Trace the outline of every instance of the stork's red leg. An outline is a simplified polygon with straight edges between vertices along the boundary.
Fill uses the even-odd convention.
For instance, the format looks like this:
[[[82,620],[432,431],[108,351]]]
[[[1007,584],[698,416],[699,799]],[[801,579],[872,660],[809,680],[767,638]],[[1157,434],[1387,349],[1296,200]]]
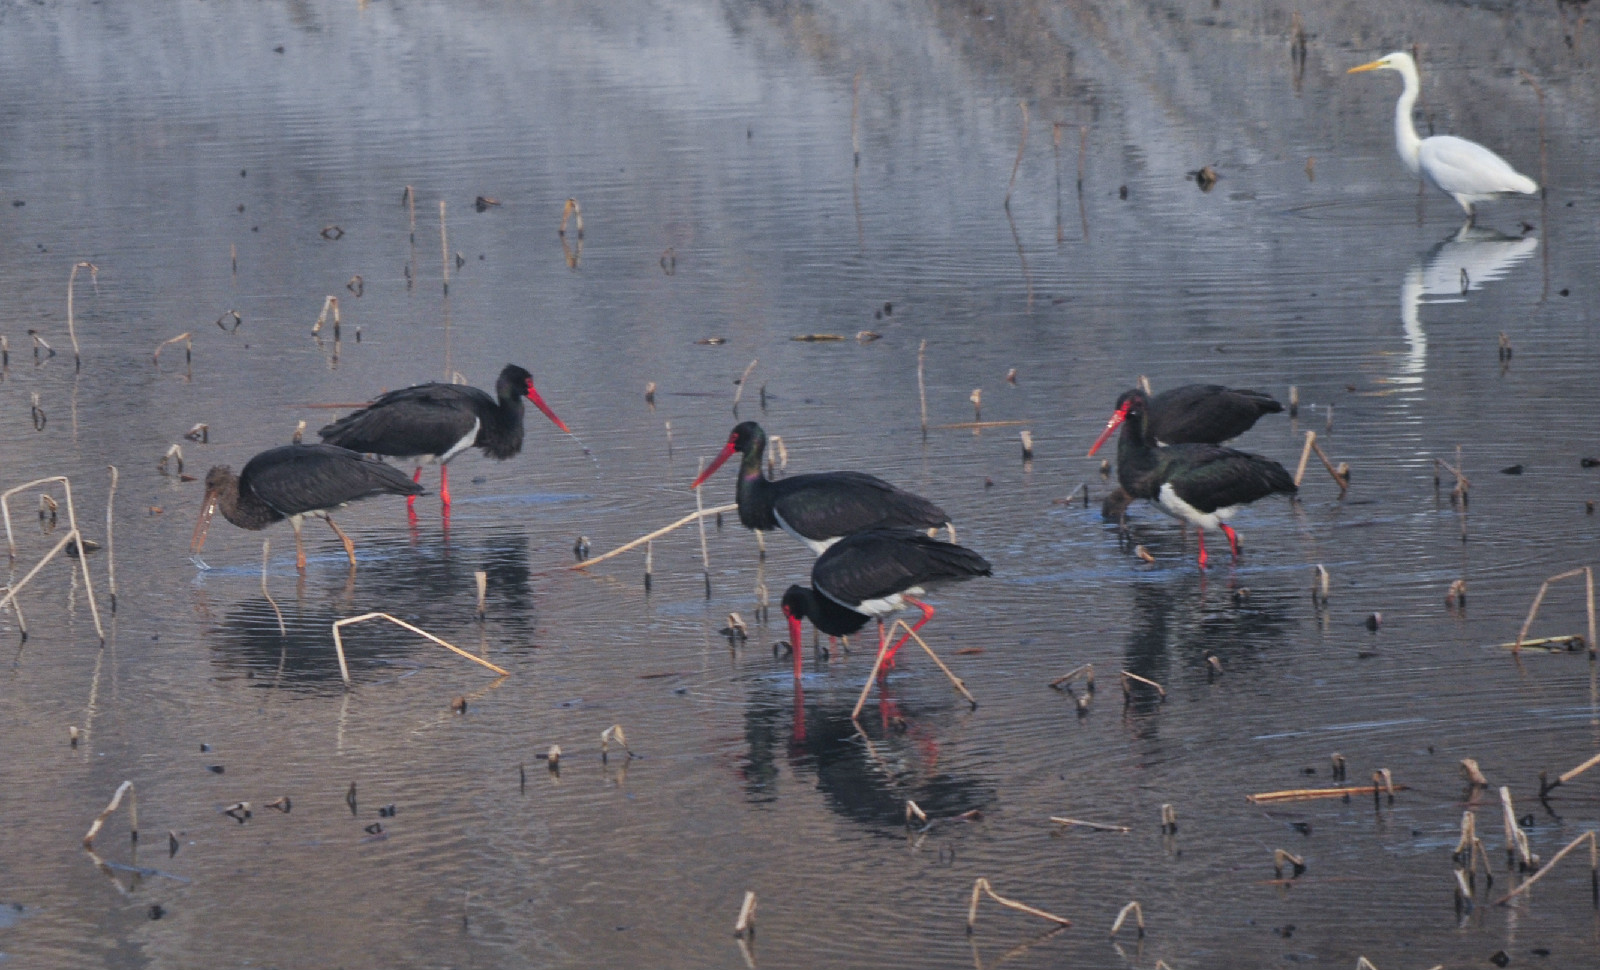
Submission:
[[[420,483],[423,469],[419,464],[416,468],[413,479],[413,483]],[[408,510],[413,508],[416,496],[412,495],[407,497],[407,504]]]
[[[908,597],[904,597],[906,602],[918,608],[923,614],[921,618],[909,628],[909,632],[901,637],[895,645],[889,649],[885,657],[885,664],[892,664],[895,655],[905,644],[909,639],[912,633],[916,632],[932,618],[935,613],[934,608],[924,602]]]
[[[1199,568],[1206,569],[1207,561],[1207,556],[1204,543],[1204,539],[1203,528],[1196,527],[1199,548],[1198,559]]]
[[[1236,533],[1230,526],[1224,523],[1220,523],[1220,527],[1228,539],[1234,559],[1237,559],[1240,551],[1239,545]]]
[[[442,504],[447,507],[451,504],[451,498],[448,487],[448,472],[447,465],[441,464],[441,496]]]

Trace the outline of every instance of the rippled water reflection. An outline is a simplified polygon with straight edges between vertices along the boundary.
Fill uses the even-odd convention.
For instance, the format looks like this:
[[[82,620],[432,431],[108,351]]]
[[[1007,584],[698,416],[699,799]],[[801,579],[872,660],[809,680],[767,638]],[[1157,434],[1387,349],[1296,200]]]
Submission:
[[[1595,781],[1584,777],[1538,808],[1537,773],[1577,765],[1600,744],[1600,701],[1582,655],[1504,655],[1540,580],[1593,558],[1595,383],[1592,31],[1554,8],[1343,3],[1303,12],[1309,56],[1290,58],[1294,10],[1273,5],[965,5],[925,5],[3,4],[0,14],[0,262],[10,360],[0,385],[4,487],[38,474],[70,474],[86,533],[102,539],[108,464],[117,464],[118,611],[99,650],[81,584],[55,565],[22,597],[29,629],[1,681],[0,966],[1127,966],[1476,965],[1496,951],[1572,967],[1595,961],[1599,935],[1582,863],[1563,862],[1524,903],[1502,909],[1498,805],[1457,777],[1466,756],[1513,792],[1544,858],[1595,822]],[[739,410],[787,441],[793,470],[867,469],[939,501],[997,574],[941,594],[931,637],[982,703],[969,711],[930,664],[913,656],[850,725],[868,656],[810,654],[798,693],[772,624],[733,649],[717,630],[810,568],[802,547],[775,536],[764,561],[733,519],[709,530],[710,600],[693,529],[656,543],[650,591],[637,553],[580,575],[563,569],[580,534],[603,551],[693,510],[687,482],[727,436],[736,379],[757,358]],[[155,461],[197,421],[210,441],[183,443],[188,473],[244,459],[384,388],[455,375],[483,387],[508,359],[525,364],[579,440],[533,424],[521,458],[458,460],[453,516],[372,500],[341,516],[363,559],[353,578],[333,537],[311,529],[311,569],[296,576],[287,528],[275,529],[267,584],[288,632],[261,591],[259,537],[217,525],[201,573],[185,553],[202,486],[157,472]],[[1097,514],[1107,484],[1084,454],[1118,394],[1143,373],[1159,389],[1198,379],[1301,393],[1299,418],[1269,417],[1240,444],[1292,465],[1307,429],[1355,474],[1344,499],[1313,458],[1300,504],[1266,504],[1239,517],[1247,557],[1200,575],[1175,524],[1137,508],[1125,542]],[[1489,204],[1473,230],[1441,194],[1416,195],[1389,141],[1395,85],[1346,81],[1343,69],[1414,40],[1424,45],[1423,125],[1480,138],[1550,185],[1548,198]],[[346,631],[353,690],[342,691],[327,625],[369,609],[394,612],[510,669],[501,681],[386,627]],[[1407,788],[1395,800],[1248,805],[1247,793],[1327,784],[1334,751],[1359,783],[1384,766]],[[1474,806],[1497,870],[1474,910],[1457,914],[1449,865],[1463,808]],[[78,841],[121,780],[137,783],[142,840],[132,853],[120,815],[99,839],[100,870]],[[963,933],[975,878],[1077,922],[1063,933],[985,903],[975,937]],[[1557,586],[1537,633],[1582,631],[1581,592]],[[73,296],[84,369],[74,374],[65,319],[66,277],[80,259],[99,269]],[[1464,514],[1433,477],[1459,444],[1473,490]],[[61,535],[38,529],[25,494],[15,578]],[[1085,712],[1047,682],[1089,662],[1098,688]],[[728,935],[745,889],[759,893],[759,934],[747,949]],[[1015,425],[970,430],[974,387],[986,421],[1026,421],[1037,458],[1021,463]],[[1146,940],[1103,935],[1128,899],[1143,903]],[[1130,825],[1129,834],[1053,831],[1052,814]],[[1304,855],[1308,872],[1288,885],[1272,880],[1273,848]],[[918,434],[917,347],[926,339],[929,435]],[[328,294],[340,297],[341,339],[309,331]],[[600,731],[621,723],[636,757],[599,757]],[[555,234],[566,198],[582,201],[584,233]],[[1334,578],[1326,610],[1308,598],[1315,563]],[[794,335],[864,331],[880,341],[794,342]],[[1121,698],[1122,668],[1165,685]],[[904,827],[908,798],[935,819],[925,833]],[[1209,163],[1222,179],[1205,194],[1185,174]],[[1023,128],[1029,129],[1008,210],[1002,206]],[[479,622],[472,576],[487,573],[487,612]],[[1158,831],[1162,804],[1178,809],[1176,837]],[[1467,581],[1466,609],[1443,603],[1455,579]],[[29,329],[58,351],[35,362]],[[705,498],[732,501],[726,471]]]

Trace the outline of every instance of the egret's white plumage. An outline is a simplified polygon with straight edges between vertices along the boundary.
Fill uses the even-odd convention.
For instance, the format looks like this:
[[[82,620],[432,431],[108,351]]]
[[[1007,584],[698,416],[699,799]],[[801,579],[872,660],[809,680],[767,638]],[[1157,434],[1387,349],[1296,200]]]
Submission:
[[[1394,122],[1397,150],[1403,162],[1413,174],[1421,176],[1454,199],[1470,217],[1476,204],[1509,192],[1532,194],[1540,189],[1535,181],[1520,173],[1493,151],[1470,140],[1448,135],[1433,136],[1425,139],[1419,137],[1412,119],[1412,111],[1420,91],[1420,78],[1414,59],[1406,52],[1393,52],[1375,61],[1352,68],[1347,73],[1392,69],[1402,75],[1404,89],[1397,103]]]

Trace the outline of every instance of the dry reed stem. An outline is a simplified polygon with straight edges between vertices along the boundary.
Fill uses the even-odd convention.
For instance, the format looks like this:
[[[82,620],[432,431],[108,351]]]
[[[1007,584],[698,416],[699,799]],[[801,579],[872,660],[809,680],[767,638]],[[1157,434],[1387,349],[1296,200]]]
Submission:
[[[1005,208],[1009,211],[1009,204],[1017,176],[1027,143],[1029,128],[1029,113],[1026,101],[1022,99],[1019,103],[1022,113],[1022,130],[1017,153],[1004,201]]]
[[[581,570],[631,550],[707,516],[727,513],[738,510],[736,503],[709,508],[700,509],[670,524],[602,555],[588,559],[565,568],[569,570]]]
[[[132,780],[126,780],[119,785],[106,808],[102,810],[92,823],[82,840],[83,847],[92,851],[94,838],[99,832],[106,819],[119,807],[125,794],[129,795],[129,806],[131,841],[137,842],[138,837],[137,795]]]
[[[1320,789],[1297,789],[1276,791],[1246,795],[1247,801],[1257,804],[1271,802],[1302,800],[1372,794],[1376,795],[1407,790],[1407,785],[1390,784]]]
[[[81,359],[75,331],[74,297],[75,281],[79,268],[86,268],[90,270],[91,280],[97,287],[97,276],[98,268],[92,263],[84,261],[73,264],[69,279],[69,285],[67,297],[67,320],[69,331],[69,336],[74,350],[75,370],[81,369]]]
[[[152,355],[153,364],[159,365],[159,359],[162,351],[166,346],[180,342],[186,342],[186,357],[192,361],[192,345],[191,332],[186,332],[164,341],[155,348]]]
[[[1476,814],[1471,811],[1464,811],[1461,822],[1461,835],[1456,849],[1453,855],[1458,857],[1465,853],[1470,853],[1473,843],[1477,841],[1476,826]]]
[[[56,482],[62,483],[68,512],[69,532],[17,583],[11,584],[5,596],[0,598],[0,607],[13,600],[30,579],[52,558],[64,549],[68,542],[76,543],[77,556],[87,592],[87,596],[99,640],[103,644],[106,638],[100,616],[80,530],[77,525],[70,481],[66,476],[50,476],[18,485],[0,494],[0,518],[4,522],[11,559],[15,559],[15,544],[8,502],[13,494],[38,485]]]
[[[905,820],[907,825],[909,825],[913,817],[925,823],[929,821],[928,817],[925,811],[913,800],[908,799],[905,808]]]
[[[927,407],[924,375],[925,367],[925,353],[927,341],[923,338],[919,345],[917,360],[917,378],[921,417],[921,429],[924,435],[928,429]]]
[[[1296,878],[1306,871],[1306,866],[1303,858],[1281,848],[1274,849],[1274,868],[1276,876],[1281,877],[1286,863],[1291,867],[1291,871]]]
[[[584,233],[584,227],[581,206],[576,198],[568,198],[564,205],[560,226],[558,230],[558,235],[564,237],[567,229],[569,218],[574,219],[576,236],[581,240]]]
[[[700,486],[694,489],[698,515],[696,519],[698,527],[707,597],[709,599],[711,594],[709,572],[709,556],[705,526],[705,519],[702,494]],[[697,477],[703,470],[705,466],[705,459],[702,455],[698,460],[697,471]]]
[[[745,369],[740,379],[737,383],[733,406],[736,411],[742,397],[742,393],[750,375],[758,363],[758,358],[752,360]]]
[[[114,538],[113,526],[114,512],[114,501],[119,479],[119,472],[116,466],[107,466],[111,474],[107,498],[106,517],[107,566],[109,593],[113,614],[116,609],[117,595],[115,577]]]
[[[447,205],[445,200],[441,199],[438,204],[439,208],[439,222],[444,292],[447,296],[450,279],[450,256],[447,231]]]
[[[263,541],[262,563],[260,578],[260,583],[263,594],[274,611],[281,636],[286,636],[286,628],[281,610],[269,591],[267,579],[267,570],[270,552],[270,539]]]
[[[1126,670],[1121,670],[1120,675],[1123,680],[1124,693],[1128,693],[1127,681],[1131,679],[1145,684],[1156,689],[1160,697],[1164,699],[1167,695],[1163,686],[1154,681]]]
[[[1358,961],[1355,970],[1377,970],[1376,966],[1369,961],[1365,956],[1358,956]]]
[[[1342,466],[1345,470],[1336,469],[1321,447],[1312,438],[1311,443],[1312,449],[1317,455],[1328,472],[1340,489],[1341,496],[1349,489],[1348,466]]]
[[[1050,682],[1050,687],[1059,689],[1061,685],[1069,683],[1081,677],[1085,680],[1087,687],[1092,690],[1094,683],[1094,668],[1093,664],[1086,663],[1070,671],[1066,674]]]
[[[632,753],[627,742],[624,730],[620,724],[614,724],[602,732],[600,736],[602,752],[602,761],[606,760],[609,750],[610,743],[614,741],[621,746],[631,759]]]
[[[1553,788],[1557,785],[1564,784],[1598,764],[1600,764],[1600,754],[1596,754],[1579,765],[1572,769],[1559,775],[1555,784],[1548,787]]]
[[[1521,642],[1520,648],[1543,648],[1552,653],[1571,652],[1562,648],[1571,648],[1573,644],[1585,645],[1585,638],[1578,634],[1570,634],[1528,639]],[[1514,641],[1497,645],[1503,649],[1518,650],[1519,644]]]
[[[741,907],[734,929],[734,936],[744,937],[748,933],[753,936],[754,932],[757,903],[757,898],[755,892],[746,890]]]
[[[1540,870],[1509,893],[1495,901],[1495,905],[1504,905],[1511,899],[1527,890],[1553,868],[1555,864],[1577,847],[1581,842],[1588,841],[1590,850],[1592,876],[1591,885],[1595,885],[1600,876],[1600,845],[1597,845],[1596,830],[1590,830],[1577,837],[1556,853]]]
[[[1115,937],[1120,930],[1129,914],[1131,913],[1135,916],[1138,937],[1142,938],[1145,934],[1145,927],[1141,905],[1136,901],[1131,901],[1121,909],[1112,926],[1109,935]]]
[[[933,430],[955,430],[982,429],[996,427],[1005,427],[1024,426],[1030,424],[1029,420],[1011,419],[1013,420],[1002,420],[959,422],[934,426]]]
[[[473,572],[476,591],[477,613],[480,619],[484,618],[486,611],[487,572],[481,570]]]
[[[357,616],[341,619],[331,625],[340,667],[342,679],[347,687],[351,682],[345,658],[340,630],[344,626],[351,625],[375,619],[384,619],[419,635],[471,661],[487,668],[502,676],[506,676],[510,673],[504,669],[463,650],[428,632],[386,613],[380,612],[371,612]]]
[[[986,878],[979,877],[975,882],[971,894],[967,924],[967,931],[969,935],[973,933],[977,915],[978,905],[982,895],[986,894],[996,902],[1006,907],[1051,921],[1061,926],[1071,926],[1071,921],[1031,906],[1004,897],[995,892]]]
[[[1502,786],[1499,791],[1502,808],[1502,816],[1509,861],[1514,855],[1524,869],[1532,870],[1539,867],[1537,858],[1532,854],[1530,844],[1525,831],[1517,820],[1511,794],[1508,786]]]
[[[897,618],[889,628],[881,642],[872,668],[859,696],[851,716],[852,722],[856,719],[864,705],[887,652],[889,643],[893,641],[896,631],[901,629],[923,649],[947,677],[958,692],[976,709],[977,703],[965,686],[963,681],[955,675],[917,633],[902,618]],[[798,650],[800,645],[796,644],[794,648]]]
[[[1301,485],[1308,460],[1315,443],[1316,433],[1307,429],[1304,446],[1297,467],[1293,481],[1297,489]]]
[[[1064,817],[1050,816],[1049,821],[1056,824],[1068,827],[1083,827],[1098,831],[1105,831],[1126,834],[1132,830],[1129,826],[1089,821]]]
[[[1552,583],[1581,574],[1585,575],[1586,591],[1586,602],[1589,634],[1588,643],[1590,657],[1596,656],[1596,614],[1593,590],[1593,578],[1592,567],[1585,566],[1575,568],[1548,578],[1542,584],[1515,641],[1514,652],[1520,651],[1525,642],[1525,638]]]
[[[1160,808],[1161,830],[1164,834],[1175,834],[1178,826],[1175,807],[1170,803],[1163,803]]]
[[[1479,764],[1473,758],[1465,758],[1460,761],[1461,775],[1474,787],[1489,788],[1489,783],[1481,771]]]
[[[851,138],[854,167],[859,167],[860,153],[859,124],[859,100],[862,72],[858,69],[853,78],[852,109],[851,116]]]

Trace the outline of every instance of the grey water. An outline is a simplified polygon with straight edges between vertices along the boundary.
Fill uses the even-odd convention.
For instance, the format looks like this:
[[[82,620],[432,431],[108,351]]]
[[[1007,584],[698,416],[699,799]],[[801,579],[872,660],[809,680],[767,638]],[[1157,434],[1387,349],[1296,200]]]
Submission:
[[[997,967],[1457,966],[1594,964],[1600,933],[1582,850],[1510,904],[1498,795],[1466,787],[1461,758],[1510,790],[1543,859],[1600,821],[1600,776],[1581,776],[1539,804],[1539,773],[1567,771],[1600,747],[1600,697],[1585,653],[1507,652],[1543,579],[1596,560],[1597,352],[1597,33],[1577,3],[898,3],[0,2],[0,416],[0,489],[67,475],[83,535],[103,544],[110,471],[116,465],[113,614],[104,548],[88,559],[105,645],[72,560],[51,562],[0,619],[0,967]],[[758,606],[808,573],[807,550],[775,534],[764,558],[733,516],[708,524],[709,588],[693,526],[656,541],[648,591],[643,550],[571,572],[580,535],[599,554],[695,511],[688,483],[743,418],[784,438],[791,472],[859,468],[936,500],[996,574],[937,594],[928,639],[980,702],[971,710],[925,657],[909,655],[850,721],[872,653],[805,650],[801,683]],[[524,364],[575,440],[530,410],[524,454],[500,464],[472,452],[452,463],[453,508],[371,499],[339,515],[361,559],[353,574],[333,533],[308,522],[309,569],[297,576],[288,526],[255,535],[216,522],[199,569],[187,550],[209,466],[233,466],[392,387],[453,378],[486,388],[505,362]],[[1298,502],[1264,501],[1236,519],[1246,553],[1196,569],[1193,531],[1137,505],[1124,537],[1098,513],[1111,483],[1085,454],[1119,394],[1144,375],[1157,390],[1196,380],[1300,394],[1299,416],[1270,415],[1237,444],[1295,468],[1307,431],[1352,477],[1344,495],[1312,456]],[[1545,195],[1486,204],[1470,229],[1451,200],[1411,180],[1393,152],[1394,75],[1344,70],[1416,42],[1424,75],[1418,127],[1482,140],[1547,187]],[[388,624],[343,631],[353,686],[343,689],[330,624],[369,611],[390,612],[506,669],[503,679]],[[1330,786],[1335,752],[1357,786],[1385,767],[1403,789],[1393,796],[1252,805],[1249,793]],[[12,497],[15,584],[71,525],[37,518],[37,493]],[[1464,810],[1476,813],[1495,879],[1459,906],[1451,860]],[[1531,635],[1586,633],[1582,579],[1553,586]],[[967,905],[975,880],[1074,923],[1065,930],[985,900],[969,937]],[[117,812],[86,854],[82,836],[124,779],[136,785],[140,839]],[[1050,681],[1093,663],[1097,688],[1083,711]],[[1106,935],[1130,900],[1141,902],[1147,935]],[[731,935],[746,890],[760,899],[754,939]],[[1058,828],[1051,815],[1129,826],[1127,834]],[[339,299],[340,332],[311,330],[329,295]],[[1277,848],[1304,858],[1304,874],[1274,876]],[[923,341],[929,430],[920,429],[917,362]],[[1471,501],[1453,504],[1451,472],[1459,450]],[[753,625],[743,644],[718,634],[733,611]],[[733,473],[706,486],[707,504],[732,502]],[[1316,564],[1332,575],[1326,607],[1310,598]],[[1120,670],[1161,683],[1123,699]],[[632,758],[599,738],[622,725]],[[584,219],[557,234],[569,197]],[[907,828],[908,799],[933,820]]]

